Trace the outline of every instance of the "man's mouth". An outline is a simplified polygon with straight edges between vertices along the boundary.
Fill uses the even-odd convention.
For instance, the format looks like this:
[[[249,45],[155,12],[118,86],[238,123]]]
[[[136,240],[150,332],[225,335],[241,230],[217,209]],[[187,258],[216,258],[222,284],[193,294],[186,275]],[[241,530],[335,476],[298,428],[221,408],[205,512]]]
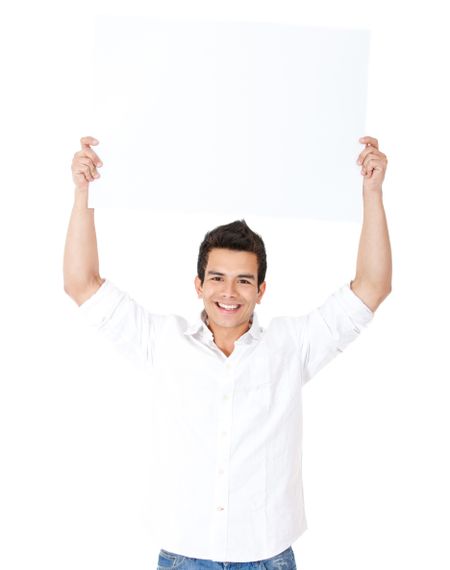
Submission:
[[[227,304],[215,302],[215,303],[219,310],[220,311],[224,313],[236,313],[239,309],[242,306],[238,304]]]

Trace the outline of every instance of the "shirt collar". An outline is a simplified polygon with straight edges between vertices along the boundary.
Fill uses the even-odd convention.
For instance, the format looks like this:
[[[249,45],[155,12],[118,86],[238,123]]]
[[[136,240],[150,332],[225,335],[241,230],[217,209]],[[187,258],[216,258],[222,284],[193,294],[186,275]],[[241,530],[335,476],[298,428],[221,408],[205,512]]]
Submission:
[[[189,335],[194,335],[200,331],[203,335],[205,337],[213,341],[213,336],[212,331],[208,328],[207,324],[207,315],[204,308],[200,313],[199,318],[195,322],[188,326],[184,333],[184,334]],[[248,334],[254,339],[256,340],[260,338],[262,330],[259,324],[258,318],[256,312],[254,311],[251,318],[251,325],[249,330],[240,337],[236,342],[237,342],[244,336]]]

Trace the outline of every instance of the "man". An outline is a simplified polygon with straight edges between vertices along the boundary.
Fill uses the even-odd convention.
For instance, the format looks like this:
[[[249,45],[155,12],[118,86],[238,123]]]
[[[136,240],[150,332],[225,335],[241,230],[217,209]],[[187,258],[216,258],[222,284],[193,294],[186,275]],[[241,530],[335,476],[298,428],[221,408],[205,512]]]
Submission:
[[[254,568],[297,568],[291,544],[306,530],[301,472],[302,386],[358,336],[391,290],[392,261],[388,231],[382,200],[382,185],[388,161],[373,137],[364,137],[360,140],[365,146],[358,158],[363,178],[364,216],[354,280],[338,289],[318,308],[303,317],[274,317],[265,331],[259,325],[255,308],[265,293],[266,254],[263,241],[242,219],[207,232],[199,251],[195,290],[205,305],[197,322],[189,324],[182,316],[152,314],[108,280],[100,278],[93,209],[87,209],[88,184],[98,176],[97,167],[103,165],[91,146],[99,143],[91,137],[84,137],[71,165],[76,195],[66,240],[64,260],[64,289],[77,303],[86,319],[132,358],[139,358],[148,366],[153,392],[152,416],[157,437],[155,448],[155,473],[161,477],[154,499],[154,533],[162,545],[157,568],[226,568],[237,564]]]

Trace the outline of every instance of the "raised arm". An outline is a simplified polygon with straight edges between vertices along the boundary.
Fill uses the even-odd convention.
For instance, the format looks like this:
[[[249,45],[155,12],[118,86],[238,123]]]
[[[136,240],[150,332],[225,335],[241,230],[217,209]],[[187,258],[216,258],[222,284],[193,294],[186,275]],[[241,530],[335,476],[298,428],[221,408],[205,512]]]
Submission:
[[[92,137],[84,137],[80,139],[82,149],[75,154],[72,163],[72,174],[75,185],[74,203],[69,223],[65,244],[63,268],[64,278],[64,291],[80,305],[95,293],[105,280],[99,276],[99,263],[94,218],[94,208],[88,208],[88,200],[89,182],[101,176],[96,169],[102,164],[98,156],[90,147],[99,143]]]
[[[377,139],[370,137],[364,137],[359,140],[366,145],[364,149],[359,156],[358,162],[361,166],[361,172],[364,176],[363,189],[363,223],[358,251],[356,275],[350,286],[352,290],[372,311],[376,310],[381,303],[391,292],[392,270],[392,264],[391,249],[386,218],[383,204],[382,185],[387,165],[387,157],[379,151]]]

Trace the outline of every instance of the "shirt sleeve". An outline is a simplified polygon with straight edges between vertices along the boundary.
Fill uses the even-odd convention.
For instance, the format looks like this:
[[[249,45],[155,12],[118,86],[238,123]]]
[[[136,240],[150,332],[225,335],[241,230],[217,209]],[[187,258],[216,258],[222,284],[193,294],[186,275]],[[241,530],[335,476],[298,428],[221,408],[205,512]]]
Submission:
[[[96,292],[92,296],[79,306],[78,310],[87,324],[111,341],[117,350],[126,357],[147,364],[152,364],[154,351],[156,320],[163,316],[150,314],[147,309],[140,305],[125,292],[121,290],[110,281],[106,279]]]
[[[303,366],[303,384],[309,380],[336,356],[344,350],[352,341],[356,339],[373,318],[374,314],[352,290],[348,283],[336,291],[320,306],[304,317],[301,338],[301,354]]]

